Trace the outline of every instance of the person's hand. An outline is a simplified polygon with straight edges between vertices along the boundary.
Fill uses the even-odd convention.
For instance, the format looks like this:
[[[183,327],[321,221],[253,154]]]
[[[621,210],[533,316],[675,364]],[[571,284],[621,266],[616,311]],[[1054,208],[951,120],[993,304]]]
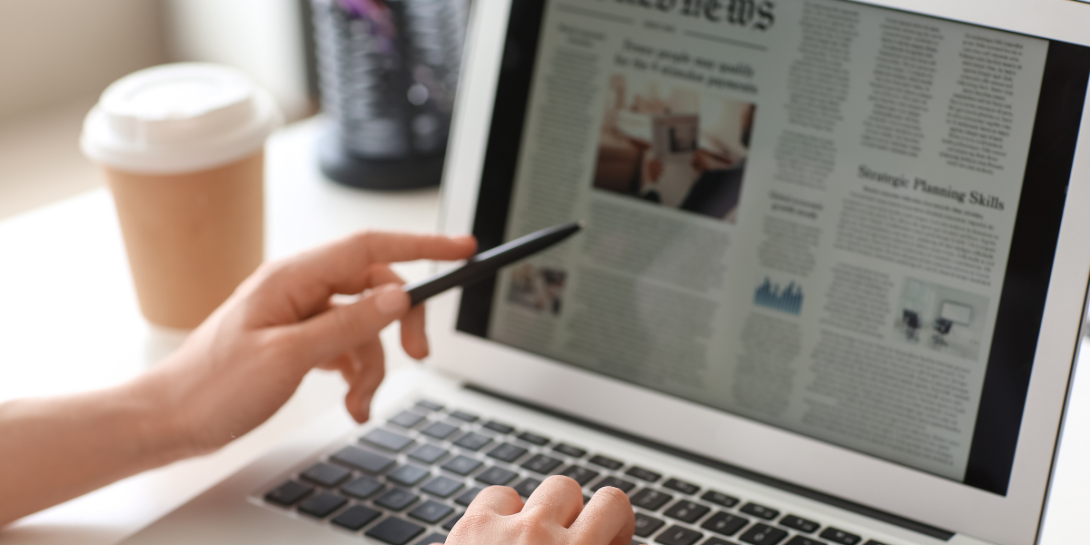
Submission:
[[[713,170],[722,170],[732,168],[737,162],[729,156],[728,148],[722,141],[715,137],[711,137],[712,142],[720,152],[713,152],[703,148],[697,150],[693,155],[691,164],[694,170],[701,173]]]
[[[428,356],[423,305],[409,309],[409,297],[400,287],[402,281],[391,269],[388,263],[421,259],[450,260],[468,258],[477,248],[473,237],[449,237],[370,232],[356,235],[279,262],[264,265],[240,287],[207,321],[194,331],[179,350],[132,385],[156,410],[145,433],[157,438],[153,445],[168,460],[211,451],[246,433],[268,419],[290,398],[308,371],[316,367],[339,370],[351,387],[344,401],[349,412],[359,423],[368,420],[371,397],[384,377],[384,352],[377,333],[397,319],[401,321],[401,343],[408,355],[418,359]],[[336,302],[332,296],[360,294],[356,301]]]
[[[664,172],[664,165],[661,159],[653,158],[647,162],[647,173],[646,180],[650,181],[647,183],[657,183]]]
[[[471,504],[462,518],[455,526],[446,540],[447,545],[630,545],[635,525],[633,510],[627,496],[619,489],[608,487],[600,488],[584,508],[582,489],[572,478],[552,475],[541,484],[524,504],[519,495],[512,488],[495,486],[484,489]]]

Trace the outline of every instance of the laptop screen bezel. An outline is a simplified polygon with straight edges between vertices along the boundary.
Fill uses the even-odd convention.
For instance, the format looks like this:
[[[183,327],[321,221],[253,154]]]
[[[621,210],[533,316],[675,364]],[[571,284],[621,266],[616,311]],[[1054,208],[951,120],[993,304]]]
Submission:
[[[1090,219],[1078,212],[1090,203],[1090,148],[1080,139],[1054,265],[1008,495],[1000,496],[696,404],[455,331],[458,295],[447,295],[432,304],[435,365],[462,378],[532,402],[537,403],[882,510],[999,543],[1032,543],[1037,531],[1075,352],[1083,300],[1058,294],[1085,293],[1090,250],[1078,244],[1079,234],[1090,230]],[[445,179],[443,229],[448,232],[472,232],[510,10],[509,0],[482,0],[476,6]],[[938,2],[883,2],[885,6],[1086,45],[1088,37],[1078,35],[1079,24],[1090,29],[1090,10],[1061,8],[1053,3],[1028,2],[1027,10],[1036,7],[1033,18],[1018,8],[999,13],[985,9],[986,0],[969,0],[948,5]],[[612,399],[629,399],[622,408],[608,401]],[[1089,116],[1084,116],[1080,134],[1085,134]],[[673,423],[683,420],[692,424],[680,428]],[[769,456],[769,452],[789,453],[793,456]],[[717,430],[713,433],[690,433],[699,429]]]

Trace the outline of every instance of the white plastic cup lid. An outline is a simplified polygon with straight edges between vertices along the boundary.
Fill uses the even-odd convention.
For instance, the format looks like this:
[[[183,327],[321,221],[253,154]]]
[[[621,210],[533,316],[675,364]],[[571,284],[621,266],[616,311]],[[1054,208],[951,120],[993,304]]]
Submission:
[[[85,155],[98,163],[124,171],[151,174],[175,174],[205,170],[225,165],[258,152],[271,132],[283,123],[283,117],[271,95],[241,71],[221,65],[202,63],[176,63],[145,69],[126,76],[109,86],[86,118],[80,144]]]

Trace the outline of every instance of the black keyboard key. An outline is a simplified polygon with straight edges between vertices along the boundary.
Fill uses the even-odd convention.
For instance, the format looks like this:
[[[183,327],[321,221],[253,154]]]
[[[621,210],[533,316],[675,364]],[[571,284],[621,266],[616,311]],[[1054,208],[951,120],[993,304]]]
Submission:
[[[493,440],[489,437],[475,432],[471,432],[463,436],[453,443],[454,445],[473,451],[478,451]]]
[[[399,511],[407,507],[419,499],[419,497],[411,492],[400,488],[396,488],[387,492],[380,496],[375,500],[375,504],[395,511]]]
[[[494,466],[487,469],[476,477],[476,480],[487,485],[497,485],[501,486],[505,485],[517,476],[517,472]]]
[[[375,453],[367,451],[351,446],[346,446],[332,456],[331,460],[340,464],[372,474],[379,474],[391,468],[395,463],[394,459]]]
[[[804,533],[813,533],[819,529],[820,525],[816,522],[793,515],[788,515],[780,520],[779,524],[783,526],[797,530]]]
[[[704,535],[699,532],[678,526],[672,526],[657,537],[656,542],[665,545],[692,545]]]
[[[529,432],[523,432],[517,436],[520,440],[539,446],[543,446],[547,445],[550,441],[549,439],[543,436]]]
[[[575,480],[580,486],[584,486],[599,475],[599,473],[595,471],[576,465],[572,465],[565,469],[560,474],[567,476]]]
[[[636,466],[631,466],[624,474],[649,482],[656,482],[661,478],[661,474]]]
[[[561,443],[554,446],[553,450],[565,455],[576,458],[580,458],[586,455],[586,450],[575,447],[564,443]]]
[[[528,499],[541,483],[541,481],[533,478],[526,478],[513,488],[521,496]]]
[[[775,518],[780,514],[778,510],[773,509],[757,504],[751,502],[744,505],[740,510],[741,512],[752,515],[759,518],[767,520],[771,520]]]
[[[820,533],[820,537],[842,545],[856,545],[861,542],[861,537],[833,527],[829,527]]]
[[[447,438],[459,429],[458,427],[445,422],[434,422],[421,430],[421,433],[437,439],[442,440]]]
[[[444,504],[429,500],[407,513],[411,517],[434,525],[455,511],[453,508]]]
[[[481,461],[463,456],[457,456],[441,466],[441,468],[456,474],[464,476],[470,474],[484,464]]]
[[[656,511],[673,499],[673,496],[659,491],[645,488],[641,490],[631,497],[631,501],[632,505],[638,507],[651,511]]]
[[[428,464],[432,464],[441,459],[449,453],[448,451],[435,445],[423,444],[409,453],[409,457]]]
[[[432,533],[419,541],[414,545],[431,545],[435,543],[445,543],[446,535],[437,533]]]
[[[765,524],[756,524],[741,535],[740,540],[753,545],[776,545],[785,539],[788,534],[785,530],[774,528]]]
[[[360,438],[360,441],[395,452],[399,452],[408,446],[414,441],[410,438],[384,429],[374,429],[369,432]]]
[[[540,474],[548,475],[552,474],[557,467],[561,465],[562,461],[542,454],[537,454],[525,462],[521,467]]]
[[[886,544],[879,542],[875,540],[869,540],[863,545],[886,545]]]
[[[601,488],[606,487],[612,487],[617,488],[626,493],[627,493],[636,487],[635,483],[611,476],[606,476],[591,487],[591,491],[595,492]]]
[[[455,503],[465,506],[469,506],[476,497],[483,489],[479,487],[474,487],[460,495],[455,499]]]
[[[412,411],[402,411],[402,412],[390,419],[388,422],[392,424],[406,428],[412,428],[425,419],[425,417]]]
[[[345,505],[347,500],[337,495],[327,492],[322,493],[309,498],[301,503],[298,509],[302,513],[319,518],[324,518],[328,516]]]
[[[739,499],[722,493],[711,490],[707,490],[701,497],[701,499],[706,501],[726,507],[733,507],[739,503]]]
[[[428,484],[421,488],[421,491],[442,498],[446,498],[461,489],[463,485],[461,481],[457,481],[443,476],[439,476],[432,480]]]
[[[446,535],[437,533],[432,533],[419,541],[414,545],[431,545],[435,543],[445,543]]]
[[[708,507],[686,500],[679,500],[664,512],[665,515],[684,522],[693,523],[702,517],[710,511]]]
[[[313,466],[301,474],[301,477],[316,484],[326,487],[335,487],[345,480],[351,475],[351,471],[342,467],[324,463],[318,463]]]
[[[332,520],[332,523],[350,530],[356,531],[368,524],[380,516],[382,512],[360,505],[356,505],[346,510]]]
[[[443,524],[442,528],[448,531],[451,531],[457,523],[463,516],[464,512],[458,514]]]
[[[440,404],[426,400],[420,400],[416,402],[417,406],[422,408],[428,411],[437,411],[441,410],[445,407]]]
[[[704,541],[701,545],[736,545],[735,543],[718,538],[713,536]]]
[[[796,535],[785,543],[785,545],[828,545],[826,542],[817,540],[812,538],[800,535]],[[874,543],[877,545],[883,545],[876,542]]]
[[[487,456],[509,463],[513,463],[527,453],[527,449],[507,443],[502,443],[488,452]]]
[[[429,471],[412,465],[403,465],[388,474],[387,478],[396,484],[408,487],[414,486],[426,477],[430,475]]]
[[[665,487],[682,493],[691,495],[697,493],[701,488],[691,483],[672,478],[663,483],[664,488]]]
[[[612,470],[619,470],[624,464],[617,460],[600,455],[596,455],[589,459],[590,463]]]
[[[651,517],[642,513],[637,512],[635,515],[635,529],[634,534],[639,537],[648,537],[665,525],[665,521]]]
[[[490,421],[482,426],[485,428],[504,435],[512,433],[515,429],[514,427],[494,421]]]
[[[712,516],[700,526],[703,528],[723,535],[730,536],[735,534],[749,523],[748,519],[724,512],[718,512]]]
[[[478,421],[479,417],[475,415],[461,411],[454,411],[449,414],[453,417],[466,422],[472,423]]]
[[[341,491],[356,498],[365,499],[369,497],[384,488],[383,484],[374,478],[366,476],[362,476],[346,484],[341,489]]]
[[[313,492],[315,488],[293,481],[287,481],[272,491],[266,494],[265,498],[267,501],[286,506],[290,506],[296,503]]]
[[[404,545],[424,531],[425,527],[394,517],[388,517],[372,528],[365,533],[366,536],[376,539],[391,545]]]

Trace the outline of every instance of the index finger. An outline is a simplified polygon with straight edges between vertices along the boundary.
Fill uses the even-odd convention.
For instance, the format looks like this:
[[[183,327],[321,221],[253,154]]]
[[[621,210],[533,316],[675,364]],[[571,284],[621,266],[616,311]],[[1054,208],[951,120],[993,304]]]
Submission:
[[[598,490],[569,529],[575,538],[572,542],[578,545],[595,545],[599,544],[622,545],[630,545],[634,533],[635,519],[631,504],[626,494],[617,488],[605,487]]]
[[[358,293],[369,287],[369,271],[372,264],[410,261],[422,259],[443,260],[454,260],[468,258],[476,251],[476,240],[471,236],[428,235],[375,231],[366,231],[304,253],[288,261],[284,266],[291,271],[294,285],[305,286],[317,292],[308,295],[316,300],[325,298],[337,293],[348,294]]]
[[[369,231],[350,237],[341,242],[352,248],[359,251],[359,260],[354,266],[364,267],[374,263],[386,263],[424,259],[447,260],[459,259],[476,250],[476,241],[474,237],[467,235],[452,236],[433,234],[420,234],[374,231]]]

